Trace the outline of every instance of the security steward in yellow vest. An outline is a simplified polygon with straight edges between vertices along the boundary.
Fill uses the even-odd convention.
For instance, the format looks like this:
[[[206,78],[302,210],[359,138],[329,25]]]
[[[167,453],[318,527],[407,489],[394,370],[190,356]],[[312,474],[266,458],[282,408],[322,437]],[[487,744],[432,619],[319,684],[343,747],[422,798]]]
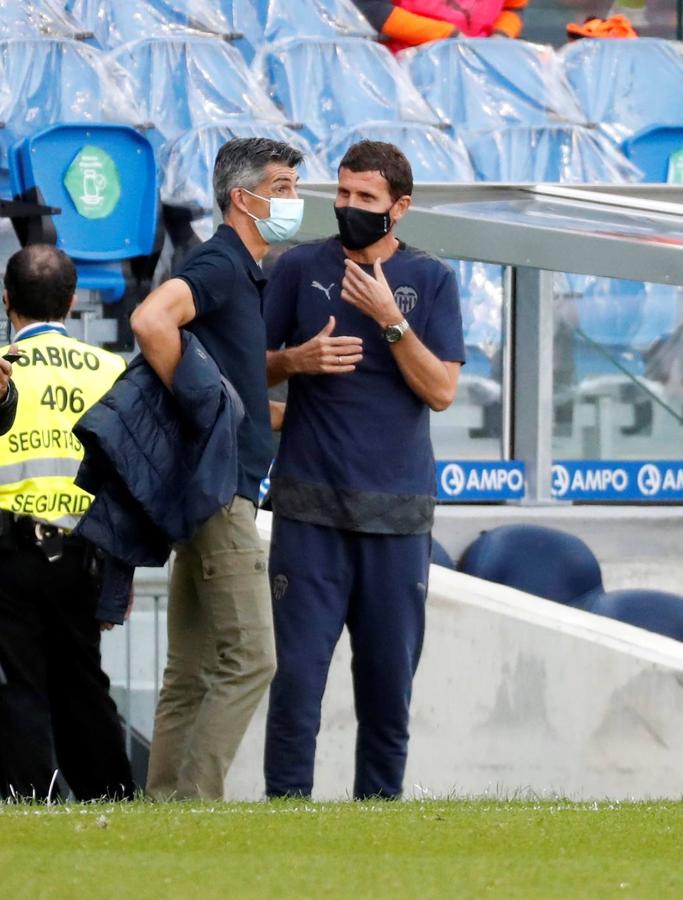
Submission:
[[[113,354],[69,337],[63,324],[75,297],[76,271],[66,254],[48,245],[33,245],[20,250],[8,261],[3,299],[21,357],[14,363],[13,376],[19,400],[15,423],[0,440],[0,797],[48,797],[57,768],[78,800],[130,797],[134,788],[116,707],[109,694],[109,680],[100,667],[100,625],[94,617],[99,589],[99,562],[93,547],[69,533],[89,504],[91,498],[72,483],[83,453],[71,429],[82,413],[105,393],[125,366],[122,360]]]

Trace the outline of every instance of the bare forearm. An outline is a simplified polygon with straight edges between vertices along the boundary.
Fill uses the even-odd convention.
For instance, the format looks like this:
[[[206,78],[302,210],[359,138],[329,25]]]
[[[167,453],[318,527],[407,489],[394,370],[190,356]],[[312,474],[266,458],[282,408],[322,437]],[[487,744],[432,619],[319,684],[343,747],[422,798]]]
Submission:
[[[417,337],[412,331],[408,331],[399,342],[391,345],[392,353],[405,381],[414,393],[435,411],[443,411],[454,401],[457,385],[457,364],[447,364],[437,358]]]
[[[267,352],[267,370],[268,386],[271,387],[286,381],[290,376],[296,372],[296,347]]]
[[[146,360],[167,388],[171,390],[175,371],[181,357],[181,338],[179,328],[175,327],[164,327],[161,322],[159,325],[151,329],[138,331],[134,330],[141,351]]]
[[[144,357],[168,389],[171,390],[174,374],[182,354],[182,343],[179,329],[192,320],[195,314],[193,299],[188,285],[182,279],[171,279],[152,292],[134,312],[131,318],[131,326]]]
[[[312,338],[300,345],[267,353],[268,386],[273,386],[286,380],[294,374],[347,374],[355,371],[356,366],[362,359],[362,339],[354,336],[332,336],[336,323],[335,317],[331,316],[322,330]]]

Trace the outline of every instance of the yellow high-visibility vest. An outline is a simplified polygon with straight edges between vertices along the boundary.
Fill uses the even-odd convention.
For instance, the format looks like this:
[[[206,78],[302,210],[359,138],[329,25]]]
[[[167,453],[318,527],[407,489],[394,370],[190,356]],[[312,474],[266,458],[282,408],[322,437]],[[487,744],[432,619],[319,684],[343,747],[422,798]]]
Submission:
[[[125,362],[115,354],[77,340],[57,331],[45,331],[18,341],[18,349],[26,355],[13,364],[12,378],[19,392],[16,418],[12,429],[0,438],[0,509],[66,528],[73,528],[90,504],[92,497],[73,483],[83,456],[82,446],[71,430],[86,410],[101,398],[125,367]],[[6,347],[0,350],[0,356],[8,351]]]

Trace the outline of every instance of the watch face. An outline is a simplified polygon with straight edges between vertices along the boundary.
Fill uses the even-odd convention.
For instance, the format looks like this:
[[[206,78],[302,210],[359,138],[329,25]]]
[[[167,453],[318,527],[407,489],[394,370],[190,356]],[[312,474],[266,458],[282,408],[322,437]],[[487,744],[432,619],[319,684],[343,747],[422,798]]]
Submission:
[[[397,342],[401,338],[402,334],[401,328],[395,325],[386,327],[384,334],[386,340],[390,343]]]

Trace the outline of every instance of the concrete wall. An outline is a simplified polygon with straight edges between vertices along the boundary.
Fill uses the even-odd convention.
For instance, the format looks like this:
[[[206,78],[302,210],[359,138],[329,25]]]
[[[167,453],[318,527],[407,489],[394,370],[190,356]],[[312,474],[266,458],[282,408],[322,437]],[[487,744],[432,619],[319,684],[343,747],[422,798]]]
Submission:
[[[581,798],[680,797],[683,793],[683,644],[621,624],[436,567],[432,567],[425,649],[416,681],[412,711],[412,740],[405,787],[407,796],[514,795],[531,792]],[[323,721],[318,750],[315,795],[319,799],[347,797],[351,789],[355,728],[350,677],[348,640],[342,639],[335,655],[323,707]],[[265,701],[250,727],[226,782],[227,797],[234,799],[259,799],[264,791],[261,771]],[[149,674],[152,652],[151,613],[141,608],[132,629],[134,690],[132,704],[138,727],[149,728],[153,704]],[[120,686],[124,631],[106,638],[105,659]],[[269,535],[269,515],[258,516],[264,541]]]
[[[416,681],[412,712],[412,740],[405,787],[407,796],[514,795],[531,792],[581,798],[680,797],[683,792],[683,646],[677,642],[433,566],[425,650]],[[335,655],[324,705],[314,795],[321,799],[347,796],[351,789],[354,729],[348,645],[345,639]],[[260,709],[227,780],[228,796],[241,799],[258,797],[261,791],[260,758],[263,736],[263,713]]]

